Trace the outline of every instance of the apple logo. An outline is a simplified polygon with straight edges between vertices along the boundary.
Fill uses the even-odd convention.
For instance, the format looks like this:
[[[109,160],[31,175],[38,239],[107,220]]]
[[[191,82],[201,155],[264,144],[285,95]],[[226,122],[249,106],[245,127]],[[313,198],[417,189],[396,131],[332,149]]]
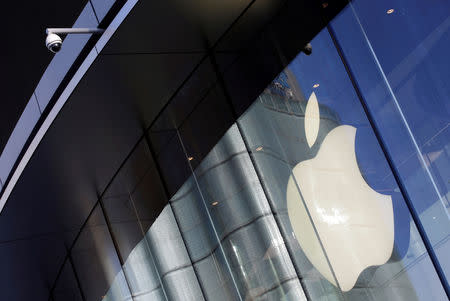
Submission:
[[[295,235],[306,256],[317,270],[330,282],[345,292],[353,288],[361,272],[367,267],[386,263],[392,254],[394,243],[394,216],[391,196],[381,194],[373,190],[365,181],[361,174],[356,160],[355,145],[356,128],[348,125],[341,125],[331,130],[324,139],[315,157],[296,164],[288,181],[286,194],[288,215]],[[319,105],[314,91],[309,98],[305,113],[305,128],[306,140],[310,148],[315,144],[319,130],[320,122]]]

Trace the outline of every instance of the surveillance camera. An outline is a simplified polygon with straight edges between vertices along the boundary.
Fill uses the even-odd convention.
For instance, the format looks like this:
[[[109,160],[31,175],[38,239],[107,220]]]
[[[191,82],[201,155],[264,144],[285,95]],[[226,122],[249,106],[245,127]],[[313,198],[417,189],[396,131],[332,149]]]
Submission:
[[[306,55],[310,55],[312,52],[312,47],[310,43],[307,43],[302,50]]]
[[[46,31],[47,35],[46,40],[46,46],[51,52],[56,53],[60,51],[62,46],[62,41],[61,37],[56,34],[61,34],[65,35],[70,34],[102,34],[105,30],[101,28],[47,28]]]
[[[56,53],[60,51],[62,45],[62,41],[61,37],[56,34],[53,33],[49,33],[46,38],[46,46],[51,52]]]

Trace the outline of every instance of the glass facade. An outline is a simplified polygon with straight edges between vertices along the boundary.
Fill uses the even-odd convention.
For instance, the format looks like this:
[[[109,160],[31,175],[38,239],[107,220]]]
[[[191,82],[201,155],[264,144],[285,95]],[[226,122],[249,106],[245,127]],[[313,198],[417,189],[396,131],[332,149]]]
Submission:
[[[76,240],[54,286],[52,300],[399,300],[448,300],[450,271],[449,170],[449,118],[450,70],[447,65],[450,46],[450,6],[448,1],[386,1],[370,2],[357,0],[351,3],[311,41],[313,52],[310,56],[301,53],[287,66],[232,125],[215,145],[204,154],[199,141],[208,139],[206,127],[214,131],[232,118],[235,109],[226,92],[227,86],[219,80],[197,90],[203,94],[181,121],[167,109],[154,124],[146,138],[139,143],[93,210]],[[162,210],[158,217],[152,215],[156,206]],[[163,130],[160,124],[172,123]],[[209,72],[209,64],[202,65]]]
[[[450,45],[450,7],[446,1],[437,1],[430,3],[419,1],[382,1],[365,6],[363,1],[356,1],[345,10],[331,25],[345,57],[372,116],[385,144],[392,161],[411,203],[415,215],[432,247],[445,278],[450,277],[449,237],[450,231],[449,208],[449,163],[448,150],[450,138],[449,125],[449,83],[450,71],[446,67],[448,59],[446,55]]]

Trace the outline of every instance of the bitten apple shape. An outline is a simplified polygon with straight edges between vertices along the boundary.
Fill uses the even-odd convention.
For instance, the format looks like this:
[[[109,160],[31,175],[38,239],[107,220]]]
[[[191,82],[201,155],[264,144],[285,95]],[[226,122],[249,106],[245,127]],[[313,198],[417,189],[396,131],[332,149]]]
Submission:
[[[355,151],[355,142],[356,128],[347,125],[343,125],[332,129],[324,139],[316,156],[312,159],[298,163],[294,168],[287,186],[287,205],[289,218],[296,237],[305,254],[318,271],[330,282],[337,286],[336,279],[342,291],[347,291],[353,288],[360,273],[369,266],[385,264],[392,254],[394,239],[394,224],[392,200],[390,196],[377,193],[366,183],[361,174],[357,163]],[[308,116],[305,116],[305,129],[311,128],[319,130],[317,126],[307,126]],[[317,105],[318,113],[318,106],[314,95],[311,105]],[[311,121],[316,123],[321,119],[315,118]],[[310,112],[316,112],[314,108]]]

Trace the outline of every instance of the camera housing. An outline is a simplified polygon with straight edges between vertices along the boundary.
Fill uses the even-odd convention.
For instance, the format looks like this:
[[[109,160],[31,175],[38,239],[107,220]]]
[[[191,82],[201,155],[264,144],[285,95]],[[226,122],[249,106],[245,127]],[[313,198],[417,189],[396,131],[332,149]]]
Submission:
[[[60,51],[62,46],[62,41],[61,37],[56,34],[52,33],[49,33],[46,38],[46,46],[52,53],[56,53]]]
[[[310,43],[307,43],[302,50],[305,54],[309,56],[312,52],[312,47]]]

